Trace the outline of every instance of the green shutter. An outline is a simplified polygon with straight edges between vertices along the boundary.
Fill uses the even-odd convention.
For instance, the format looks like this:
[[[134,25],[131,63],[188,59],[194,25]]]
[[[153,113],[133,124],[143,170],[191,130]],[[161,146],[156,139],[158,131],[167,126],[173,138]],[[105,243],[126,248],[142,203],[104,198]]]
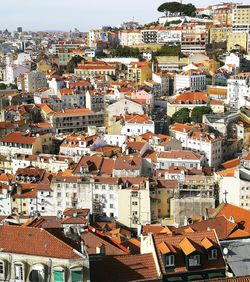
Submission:
[[[62,271],[54,271],[54,282],[64,282],[64,276]]]
[[[83,281],[82,276],[82,271],[72,271],[71,274],[71,278],[72,282],[81,282]]]

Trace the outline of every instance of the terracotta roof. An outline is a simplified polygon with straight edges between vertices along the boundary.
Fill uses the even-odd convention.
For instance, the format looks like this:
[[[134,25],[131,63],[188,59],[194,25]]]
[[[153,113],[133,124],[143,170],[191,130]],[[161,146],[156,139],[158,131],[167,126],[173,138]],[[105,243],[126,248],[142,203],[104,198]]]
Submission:
[[[80,257],[70,246],[61,240],[57,238],[50,233],[45,230],[40,228],[26,227],[16,227],[8,225],[3,225],[5,226],[0,226],[0,248],[5,252],[14,253],[22,255],[30,255],[37,256],[58,258],[65,259],[79,259]]]
[[[104,245],[105,249],[105,254],[108,255],[116,255],[127,254],[129,251],[124,247],[118,243],[113,240],[102,232],[94,229],[95,228],[89,227],[88,230],[81,234],[81,238],[83,239],[88,254],[91,255],[95,255],[96,253],[96,247],[101,246],[99,245]]]
[[[217,171],[216,174],[217,174],[224,177],[233,177],[235,174],[235,167],[231,167],[233,168],[228,168],[224,170],[220,171]]]
[[[221,252],[219,243],[216,234],[214,230],[199,232],[186,233],[183,235],[176,235],[176,234],[172,236],[168,234],[153,234],[154,243],[156,247],[158,259],[162,273],[166,275],[165,263],[163,260],[160,250],[157,246],[162,242],[169,244],[176,250],[175,259],[175,269],[171,272],[167,272],[168,275],[173,275],[177,273],[185,273],[189,272],[186,263],[186,257],[190,254],[198,252],[201,256],[202,265],[196,267],[196,271],[202,271],[217,270],[221,269],[225,270],[226,266]],[[206,254],[206,250],[201,243],[204,238],[209,239],[214,245],[218,252],[218,256],[217,260],[208,260],[208,255]]]
[[[171,104],[207,104],[209,100],[208,97],[207,93],[201,92],[190,92],[192,93],[187,93],[179,94],[174,100],[169,103]]]
[[[106,256],[99,260],[91,261],[90,264],[91,281],[96,282],[102,281],[105,282],[114,282],[149,281],[159,281],[156,268],[152,254],[140,254],[138,255],[110,256]]]
[[[89,215],[90,211],[90,209],[80,209],[70,208],[66,208],[63,213],[64,216],[68,216],[70,217],[74,215],[75,213],[79,216],[87,217],[85,216]]]
[[[240,163],[240,159],[239,158],[233,159],[225,162],[220,165],[222,166],[226,169],[234,168],[238,166]]]
[[[140,170],[142,165],[142,158],[139,156],[130,155],[128,156],[118,156],[116,160],[115,159],[114,169],[117,170]]]
[[[128,249],[129,249],[131,254],[140,254],[140,249],[141,243],[139,239],[134,239],[136,238],[132,239],[121,242],[122,245]]]
[[[68,217],[64,219],[61,222],[62,226],[64,224],[84,224],[88,223],[88,220],[84,218],[80,217]]]
[[[97,173],[106,174],[112,174],[114,165],[114,161],[113,159],[105,158],[101,156],[83,156],[78,163],[76,167],[73,172],[73,174],[81,174],[81,168],[88,168],[89,173],[92,174],[99,174]]]
[[[186,151],[182,150],[184,151],[168,151],[160,152],[158,158],[175,159],[192,160],[198,160],[200,161],[203,157],[203,156],[197,153],[190,151]]]
[[[82,116],[94,114],[93,113],[90,109],[86,108],[77,108],[75,109],[65,109],[64,111],[60,112],[55,112],[54,115],[55,117],[72,116]]]
[[[14,132],[12,132],[6,136],[1,139],[0,138],[0,142],[5,142],[10,143],[21,144],[32,145],[36,142],[37,138],[38,137],[31,137],[30,134],[22,132],[16,131]]]
[[[236,223],[240,224],[241,225],[243,230],[250,233],[250,210],[246,210],[246,209],[235,206],[227,203],[224,203],[219,206],[215,216],[217,217],[222,216],[224,216],[228,219],[230,219],[230,217],[233,217]]]
[[[180,233],[184,233],[186,228],[192,228],[194,231],[199,232],[205,231],[209,229],[211,229],[209,230],[215,229],[219,240],[226,239],[236,228],[237,230],[237,224],[232,222],[228,220],[223,216],[218,216],[220,217],[205,220],[191,224],[187,226],[180,227],[176,229],[175,228],[175,232]]]

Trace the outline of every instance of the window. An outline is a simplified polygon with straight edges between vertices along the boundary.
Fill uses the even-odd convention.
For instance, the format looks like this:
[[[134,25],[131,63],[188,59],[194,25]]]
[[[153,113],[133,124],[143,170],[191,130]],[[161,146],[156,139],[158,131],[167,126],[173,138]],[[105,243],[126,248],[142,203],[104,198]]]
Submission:
[[[20,282],[24,281],[23,266],[22,264],[15,264],[15,268],[14,266],[15,272],[15,280],[16,282]]]
[[[174,266],[174,255],[166,255],[165,260],[165,265],[166,267],[173,266]]]
[[[0,274],[4,274],[4,262],[0,262]]]
[[[114,205],[112,204],[110,204],[110,208],[114,208]]]
[[[199,266],[200,264],[200,255],[192,255],[194,256],[190,256],[189,259],[189,264],[190,268],[192,266]]]
[[[211,260],[216,260],[217,258],[217,249],[213,249],[209,251],[208,255],[208,259]]]
[[[54,270],[53,274],[54,278],[54,282],[63,282],[64,280],[64,272],[62,271],[56,271]]]
[[[134,201],[133,200],[132,205],[138,205],[138,202]]]
[[[71,281],[74,282],[79,282],[83,281],[83,278],[82,271],[78,270],[80,271],[72,271],[71,274]]]

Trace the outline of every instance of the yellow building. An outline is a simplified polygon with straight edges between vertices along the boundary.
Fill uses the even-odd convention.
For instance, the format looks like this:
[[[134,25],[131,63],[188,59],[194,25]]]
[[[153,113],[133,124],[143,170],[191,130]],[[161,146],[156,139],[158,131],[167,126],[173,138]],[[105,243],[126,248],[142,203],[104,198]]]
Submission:
[[[229,36],[232,32],[232,28],[230,27],[222,26],[218,26],[220,27],[215,26],[210,28],[210,44],[214,43],[218,43],[227,41],[227,40]]]
[[[247,50],[247,33],[245,32],[232,32],[231,34],[230,32],[227,42],[227,51],[231,51],[231,50],[235,49],[235,45],[239,45],[241,50]]]
[[[170,199],[174,197],[174,191],[177,187],[177,180],[166,180],[162,179],[164,180],[159,180],[157,181],[157,185],[155,187],[151,189],[150,195],[151,199],[151,204],[152,220],[154,220],[158,221],[170,217]]]
[[[131,63],[128,67],[128,79],[129,79],[133,81],[138,85],[144,85],[146,80],[151,80],[152,78],[152,64],[149,62],[133,62],[135,63]]]

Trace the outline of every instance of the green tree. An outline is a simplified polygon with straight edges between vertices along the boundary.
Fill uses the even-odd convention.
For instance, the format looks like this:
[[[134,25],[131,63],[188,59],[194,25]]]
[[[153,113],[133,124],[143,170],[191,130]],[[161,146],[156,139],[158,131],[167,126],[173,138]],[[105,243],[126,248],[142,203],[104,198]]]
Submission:
[[[7,88],[6,84],[2,83],[0,83],[0,90],[5,90]]]
[[[181,49],[180,45],[174,46],[164,45],[156,52],[156,56],[180,56],[181,54]]]
[[[80,56],[78,55],[73,57],[72,57],[68,64],[67,63],[66,70],[70,73],[74,73],[74,69],[77,67],[78,63],[79,63],[84,59]]]
[[[10,83],[12,84],[9,84],[8,88],[12,89],[15,90],[13,89],[18,89],[16,84]]]
[[[158,7],[158,11],[161,12],[165,12],[165,13],[169,12],[174,13],[179,12],[187,16],[194,16],[196,12],[196,7],[190,3],[188,4],[182,4],[178,2],[168,2],[164,3]]]
[[[196,123],[200,123],[202,122],[202,118],[204,114],[207,114],[212,113],[212,109],[210,107],[206,106],[202,106],[200,107],[194,107],[191,114],[191,121],[195,122]]]
[[[190,110],[187,108],[183,108],[179,110],[174,113],[172,117],[172,123],[186,123],[190,122]]]
[[[111,53],[113,56],[118,57],[138,57],[136,58],[140,57],[140,52],[139,48],[135,48],[126,46],[122,47],[124,46],[118,46],[117,48],[112,50]]]

